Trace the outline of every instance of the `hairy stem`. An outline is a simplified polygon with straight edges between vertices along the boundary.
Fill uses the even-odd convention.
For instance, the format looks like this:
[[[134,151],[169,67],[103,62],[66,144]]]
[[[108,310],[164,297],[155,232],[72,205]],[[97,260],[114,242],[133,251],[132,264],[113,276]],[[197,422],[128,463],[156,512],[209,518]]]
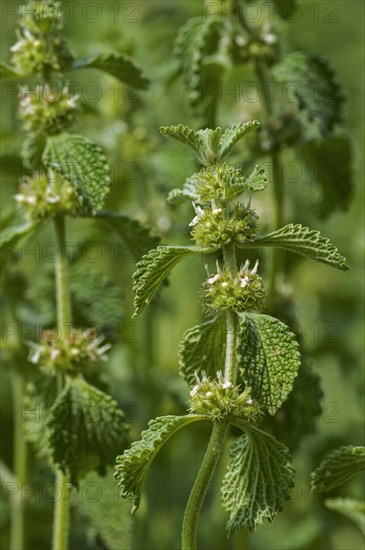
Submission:
[[[13,469],[18,489],[21,493],[22,488],[26,481],[27,471],[27,445],[24,437],[22,420],[22,416],[20,410],[20,406],[22,402],[24,387],[22,375],[14,370],[11,377],[12,393],[14,402],[19,408],[14,417],[14,432],[13,461]],[[18,550],[24,548],[24,506],[21,498],[12,500],[11,507],[11,521],[10,544],[10,550]]]
[[[228,310],[226,313],[226,348],[225,367],[224,376],[225,380],[234,384],[236,379],[236,348],[238,325],[238,320],[237,315],[234,311]],[[234,243],[231,243],[224,247],[223,250],[224,268],[236,272],[237,268],[236,261],[236,252]]]
[[[55,227],[58,249],[58,260],[55,265],[57,309],[57,318],[58,328],[61,332],[63,340],[67,340],[72,320],[71,311],[68,269],[68,261],[66,241],[65,220],[65,216],[60,216],[55,219]],[[52,550],[67,550],[68,546],[69,530],[69,481],[67,476],[61,471],[57,471],[56,476],[56,486],[59,497],[56,502],[54,512],[53,529]]]
[[[183,523],[182,536],[182,550],[196,550],[196,544],[197,526],[201,508],[206,492],[209,483],[211,479],[221,454],[224,444],[226,434],[228,427],[226,424],[219,422],[214,422],[211,437],[202,463],[189,498],[185,512]]]

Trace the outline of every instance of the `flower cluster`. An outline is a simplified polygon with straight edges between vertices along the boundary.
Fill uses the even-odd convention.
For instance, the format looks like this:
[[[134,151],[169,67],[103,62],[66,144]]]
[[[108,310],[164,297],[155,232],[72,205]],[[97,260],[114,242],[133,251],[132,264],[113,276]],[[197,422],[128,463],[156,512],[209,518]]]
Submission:
[[[19,192],[15,195],[15,199],[24,209],[29,219],[40,219],[62,213],[66,214],[75,215],[82,212],[82,197],[76,191],[75,186],[54,170],[49,169],[47,174],[36,174],[31,177],[25,177],[19,187]]]
[[[258,219],[256,213],[247,206],[241,205],[236,205],[233,209],[229,210],[223,208],[211,207],[202,208],[199,206],[194,205],[196,213],[195,217],[190,224],[193,228],[191,234],[194,241],[199,245],[205,246],[220,247],[224,246],[232,242],[239,244],[248,240],[252,240],[255,235]]]
[[[107,361],[107,357],[106,352],[111,348],[110,344],[102,344],[105,338],[103,335],[98,336],[95,330],[91,328],[84,330],[72,328],[67,339],[60,337],[57,331],[48,329],[44,331],[42,341],[38,343],[34,342],[28,342],[30,349],[28,358],[31,363],[38,365],[43,369],[54,374],[56,371],[74,371],[83,370],[91,362]]]
[[[53,93],[49,86],[37,86],[33,92],[24,86],[20,90],[19,115],[23,123],[23,127],[25,131],[39,133],[44,133],[48,135],[55,134],[62,132],[65,128],[69,127],[74,123],[77,111],[77,104],[78,96],[71,94],[68,86],[64,86],[63,90]]]
[[[247,389],[241,393],[239,387],[234,385],[230,381],[225,381],[221,372],[217,371],[217,380],[213,380],[209,379],[203,370],[201,379],[195,374],[197,383],[190,392],[190,411],[199,414],[204,414],[210,417],[214,420],[223,420],[230,416],[237,416],[248,421],[254,420],[260,415],[260,410],[256,402],[253,401]]]
[[[217,274],[209,278],[203,284],[205,303],[210,307],[216,310],[223,310],[232,309],[238,313],[246,311],[259,311],[263,309],[264,305],[265,293],[263,283],[261,277],[257,274],[258,260],[253,268],[249,270],[249,263],[248,259],[238,273],[227,270],[222,271],[217,261]]]
[[[34,0],[20,7],[20,19],[21,23],[18,32],[18,40],[15,45],[11,48],[12,54],[12,63],[20,74],[25,76],[53,71],[61,71],[69,67],[72,62],[73,58],[66,45],[62,35],[62,30],[63,26],[61,4],[57,2],[49,0]]]
[[[242,194],[247,187],[245,183],[245,179],[240,169],[232,167],[225,163],[205,167],[199,172],[188,178],[185,184],[186,188],[191,189],[196,197],[196,202],[203,204],[207,204],[214,200],[225,201],[231,200]]]
[[[261,29],[257,36],[253,36],[248,32],[240,30],[234,38],[233,45],[233,54],[238,62],[257,61],[262,61],[269,65],[273,63],[278,59],[279,53],[279,42],[278,37],[271,24],[267,22]]]

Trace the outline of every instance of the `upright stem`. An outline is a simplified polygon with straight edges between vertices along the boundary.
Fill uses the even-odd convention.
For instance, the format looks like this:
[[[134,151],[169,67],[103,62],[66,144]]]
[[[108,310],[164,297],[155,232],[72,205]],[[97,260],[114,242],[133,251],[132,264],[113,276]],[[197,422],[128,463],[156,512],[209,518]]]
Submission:
[[[195,550],[198,519],[206,491],[222,452],[228,427],[227,423],[214,421],[213,428],[210,440],[202,463],[189,498],[185,512],[183,523],[182,538],[182,546],[183,550]],[[226,346],[225,369],[224,376],[225,380],[234,384],[236,379],[236,347],[238,324],[238,318],[236,313],[232,311],[227,311],[226,316],[227,327],[226,338]],[[235,272],[237,270],[236,259],[235,245],[231,243],[223,248],[224,269],[229,269]]]
[[[72,319],[71,314],[70,294],[68,272],[68,260],[66,243],[65,220],[65,216],[60,216],[55,219],[55,227],[58,249],[58,260],[55,265],[57,308],[57,318],[58,328],[61,332],[63,340],[67,340]],[[55,503],[53,529],[52,550],[68,550],[69,526],[69,483],[68,476],[59,470],[56,474],[56,485],[59,496]]]
[[[182,536],[182,550],[196,550],[196,545],[197,524],[200,512],[207,488],[215,469],[223,448],[228,425],[220,422],[214,422],[211,436],[202,464],[199,471],[189,498],[185,512],[183,523]]]
[[[226,313],[226,348],[225,367],[224,376],[225,380],[234,384],[236,379],[236,348],[238,324],[237,321],[237,315],[234,311],[228,310]],[[231,243],[223,248],[224,268],[236,272],[237,268],[236,261],[236,252],[234,243]]]
[[[283,224],[284,190],[284,184],[279,154],[279,152],[275,150],[270,152],[270,157],[272,169],[273,198],[274,204],[274,229],[280,228]],[[281,259],[281,254],[279,250],[275,249],[274,251],[270,268],[268,300],[271,304],[275,301],[276,293],[276,284],[277,274],[280,269]],[[272,108],[270,98],[266,84],[264,69],[261,63],[256,63],[256,73],[258,81],[260,85],[263,96],[263,102],[268,122],[272,114]]]
[[[13,369],[11,379],[13,399],[15,403],[19,406],[19,410],[14,414],[14,426],[13,469],[20,494],[26,481],[27,459],[27,445],[24,437],[22,419],[20,408],[22,402],[24,389],[22,375]],[[18,550],[24,548],[24,506],[21,498],[12,500],[11,507],[11,521],[10,544],[10,550]]]

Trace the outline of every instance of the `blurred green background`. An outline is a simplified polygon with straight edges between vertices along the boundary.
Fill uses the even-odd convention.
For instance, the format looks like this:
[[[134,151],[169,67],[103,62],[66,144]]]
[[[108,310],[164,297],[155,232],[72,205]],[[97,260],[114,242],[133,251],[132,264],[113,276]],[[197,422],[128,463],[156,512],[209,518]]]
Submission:
[[[290,287],[296,300],[301,333],[323,386],[322,415],[317,421],[316,432],[304,438],[294,455],[297,477],[292,499],[272,525],[266,524],[253,534],[237,534],[227,541],[224,515],[219,502],[219,473],[211,484],[202,512],[200,549],[241,549],[245,545],[254,550],[355,550],[363,548],[362,534],[349,521],[323,508],[322,499],[311,493],[309,475],[327,452],[341,445],[363,443],[364,378],[362,369],[364,333],[363,313],[364,203],[364,101],[364,3],[360,0],[328,2],[302,1],[299,20],[290,24],[274,20],[288,50],[315,51],[330,60],[346,92],[346,130],[353,140],[355,195],[349,211],[336,213],[324,221],[315,217],[308,184],[304,172],[288,181],[284,221],[302,223],[321,230],[346,254],[351,271],[343,273],[297,258],[290,267]],[[150,90],[137,94],[96,70],[66,75],[86,106],[76,129],[103,145],[113,168],[114,180],[107,207],[150,223],[168,244],[189,242],[188,224],[193,215],[191,206],[174,208],[165,203],[168,190],[179,186],[196,169],[190,154],[159,136],[158,126],[174,124],[193,124],[185,104],[181,79],[173,79],[172,45],[178,28],[190,17],[201,13],[202,1],[92,1],[65,2],[65,33],[78,58],[94,52],[117,48],[129,52],[137,59],[152,82]],[[101,380],[126,411],[135,440],[152,416],[184,413],[188,390],[178,376],[177,348],[184,331],[201,320],[199,293],[205,269],[201,260],[192,259],[177,267],[166,286],[142,318],[132,319],[131,277],[134,265],[113,234],[98,229],[92,221],[70,220],[68,241],[80,244],[77,265],[110,277],[120,290],[121,302],[110,328],[110,338],[114,343],[109,362],[104,365]],[[149,474],[140,510],[131,525],[128,506],[122,504],[111,473],[103,480],[106,502],[95,502],[80,491],[72,511],[71,548],[128,548],[156,550],[179,548],[183,511],[209,435],[209,428],[196,426],[175,436],[159,455]],[[48,325],[53,316],[52,264],[40,255],[13,261],[4,277],[2,305],[11,297],[17,321],[28,330],[35,324]],[[14,207],[13,199],[22,173],[18,152],[23,139],[16,116],[17,97],[16,84],[2,83],[1,119],[2,211],[4,221]],[[37,461],[31,448],[28,453],[29,487],[35,489],[35,496],[28,495],[26,506],[27,549],[49,549],[53,505],[45,490],[52,482],[52,474]],[[5,405],[14,401],[10,371],[15,370],[23,379],[37,381],[36,367],[27,365],[24,330],[20,333],[23,347],[15,362],[4,355],[1,373],[1,459],[11,468],[14,416]],[[16,14],[12,9],[21,2],[2,2],[1,60],[9,62],[9,48],[15,41]],[[218,123],[224,127],[239,121],[250,106],[243,100],[236,104],[230,95],[219,107]],[[271,186],[254,200],[263,226],[271,226]],[[9,502],[4,492],[0,503],[1,547],[7,549],[9,537]],[[363,497],[361,478],[357,477],[339,489],[338,495]],[[45,245],[54,236],[43,225],[28,247]],[[97,296],[89,313],[98,326],[102,296]],[[89,261],[87,251],[92,242],[101,247],[98,261]],[[251,79],[249,71],[230,78]],[[245,153],[243,144],[237,148],[237,160]]]

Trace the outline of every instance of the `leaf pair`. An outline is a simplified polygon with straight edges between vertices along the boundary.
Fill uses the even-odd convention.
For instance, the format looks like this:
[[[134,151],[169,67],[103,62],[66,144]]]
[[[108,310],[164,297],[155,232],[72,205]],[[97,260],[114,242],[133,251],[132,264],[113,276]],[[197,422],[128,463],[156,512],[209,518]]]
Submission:
[[[276,513],[282,509],[283,504],[289,497],[289,488],[293,486],[292,477],[294,473],[287,448],[267,434],[248,424],[238,422],[237,426],[244,430],[245,434],[238,438],[230,449],[230,461],[221,488],[223,506],[229,514],[227,526],[229,534],[240,528],[247,527],[253,531],[266,517],[271,521]],[[136,442],[117,459],[115,476],[118,481],[122,496],[126,498],[132,496],[134,503],[132,513],[138,509],[144,481],[149,467],[160,449],[176,431],[193,422],[206,419],[204,417],[190,414],[182,417],[174,416],[159,417],[149,422],[149,428],[142,433],[142,439]]]
[[[213,129],[194,130],[181,124],[177,126],[161,127],[160,130],[163,135],[173,138],[182,143],[194,153],[199,163],[203,165],[211,165],[225,160],[228,156],[232,147],[246,135],[259,127],[259,121],[251,121],[244,124],[239,124],[235,125],[223,132],[220,127]]]
[[[236,346],[238,372],[241,380],[250,391],[251,396],[273,416],[285,400],[291,390],[300,365],[300,355],[295,337],[289,330],[284,323],[267,315],[260,315],[250,314],[241,320],[240,329]],[[194,327],[186,332],[179,346],[179,361],[181,374],[190,387],[195,385],[195,372],[199,377],[204,370],[208,377],[215,378],[217,371],[224,369],[226,330],[225,318],[222,316]]]

